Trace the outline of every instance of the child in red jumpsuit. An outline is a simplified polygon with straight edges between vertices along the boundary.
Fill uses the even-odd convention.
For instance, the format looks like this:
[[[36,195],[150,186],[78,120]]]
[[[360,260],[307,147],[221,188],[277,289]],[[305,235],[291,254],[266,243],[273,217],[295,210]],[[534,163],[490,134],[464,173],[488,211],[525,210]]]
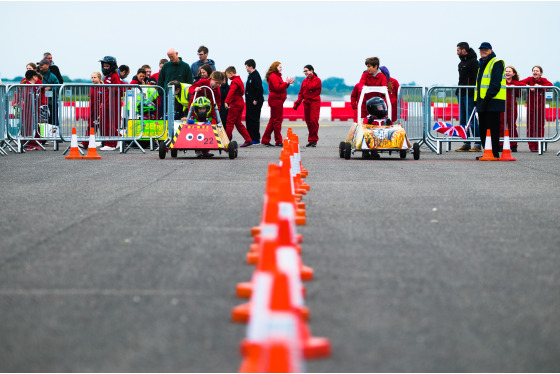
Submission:
[[[370,57],[365,60],[365,63],[367,71],[363,73],[361,78],[359,82],[362,86],[383,86],[387,87],[388,85],[386,76],[382,72],[379,68],[380,60],[376,57]],[[366,104],[369,99],[373,97],[381,97],[385,101],[385,95],[378,93],[369,93],[365,95],[362,103],[361,114],[362,118],[367,116],[367,111]]]
[[[117,137],[119,127],[121,120],[121,98],[125,95],[126,88],[121,87],[105,88],[103,102],[101,108],[101,114],[100,135],[108,137]],[[105,56],[101,61],[102,72],[105,76],[103,83],[109,85],[126,84],[120,77],[117,71],[117,62],[115,58],[111,56]],[[117,141],[105,141],[99,150],[115,150],[117,145]]]
[[[215,111],[215,107],[217,106],[219,111],[221,108],[221,95],[220,86],[224,83],[225,79],[225,74],[219,71],[213,71],[208,79],[200,79],[194,83],[189,89],[189,99],[191,103],[194,97],[194,93],[197,92],[197,97],[203,96],[208,98],[212,103],[211,112],[208,116],[213,119],[217,117]],[[209,92],[208,88],[202,88],[204,87],[210,87],[213,92]]]
[[[230,65],[225,71],[227,78],[231,80],[230,88],[227,96],[225,100],[225,105],[227,109],[229,109],[226,126],[226,133],[231,141],[234,126],[246,141],[239,147],[246,147],[252,145],[252,140],[246,128],[241,121],[243,109],[245,104],[243,99],[245,91],[244,89],[244,85],[240,77],[236,75],[236,68]]]
[[[99,85],[101,86],[97,87],[90,87],[89,100],[89,113],[88,126],[85,135],[87,138],[90,134],[90,129],[93,127],[96,135],[99,135],[100,129],[101,112],[101,108],[104,96],[105,94],[102,87],[102,78],[101,73],[97,72],[93,72],[91,75],[92,84]],[[81,143],[82,148],[88,148],[89,144],[89,140]]]
[[[287,87],[296,80],[293,78],[288,78],[285,83],[282,78],[282,64],[277,61],[271,65],[266,74],[266,80],[269,85],[269,92],[268,101],[271,112],[269,121],[260,143],[265,146],[272,146],[270,143],[272,133],[274,130],[275,146],[282,146],[282,135],[281,133],[283,117],[283,104],[287,97]]]
[[[532,138],[544,138],[545,107],[545,89],[530,89],[527,102],[527,137]],[[543,69],[539,66],[534,66],[532,70],[533,75],[520,81],[530,86],[553,86],[553,84],[545,78],[542,77]],[[528,144],[531,152],[538,152],[538,142],[529,142]]]
[[[318,140],[319,121],[321,98],[320,100],[321,87],[321,81],[315,73],[312,65],[306,65],[304,68],[304,73],[306,77],[302,83],[297,100],[294,104],[294,109],[296,110],[303,100],[304,106],[305,121],[307,125],[309,133],[308,138],[308,143],[305,147],[316,147]]]

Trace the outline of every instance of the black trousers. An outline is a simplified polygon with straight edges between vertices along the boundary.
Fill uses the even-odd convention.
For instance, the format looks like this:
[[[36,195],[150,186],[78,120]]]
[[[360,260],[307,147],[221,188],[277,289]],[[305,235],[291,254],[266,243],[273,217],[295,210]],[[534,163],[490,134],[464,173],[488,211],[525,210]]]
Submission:
[[[500,126],[500,112],[488,111],[484,112],[479,112],[479,125],[481,142],[483,147],[486,148],[486,140],[487,130],[490,129],[491,138],[492,152],[495,158],[499,158],[499,148]]]
[[[246,104],[246,127],[252,140],[255,141],[260,142],[260,120],[261,110],[264,103],[259,103],[255,106],[252,102]]]

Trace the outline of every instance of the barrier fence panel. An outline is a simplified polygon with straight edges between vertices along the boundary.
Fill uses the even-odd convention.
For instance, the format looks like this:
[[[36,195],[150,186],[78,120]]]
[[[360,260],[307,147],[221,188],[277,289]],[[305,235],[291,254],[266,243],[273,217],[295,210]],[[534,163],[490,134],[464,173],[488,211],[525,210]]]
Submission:
[[[516,148],[518,142],[528,143],[530,148],[534,149],[541,154],[545,151],[548,142],[557,142],[560,138],[558,112],[560,96],[560,88],[552,86],[507,86],[506,91],[506,111],[500,116],[500,137],[502,142],[506,126],[509,130],[511,146]],[[460,125],[465,126],[472,112],[465,100],[459,103],[459,97],[456,95],[459,89],[474,88],[474,86],[432,86],[426,94],[424,107],[425,119],[424,131],[426,136],[427,143],[436,153],[441,154],[443,142],[447,145],[447,151],[451,150],[451,142],[480,142],[480,135],[478,131],[478,124],[476,116],[472,120],[469,130],[468,139],[465,140],[457,136],[449,136],[432,130],[436,122],[444,122],[452,126]]]
[[[150,150],[155,150],[154,143],[157,145],[157,141],[167,139],[167,133],[166,129],[167,123],[165,117],[166,96],[163,88],[159,86],[147,85],[141,85],[144,94],[138,93],[134,103],[127,96],[126,110],[129,110],[129,119],[134,117],[132,111],[135,110],[137,114],[143,112],[143,131],[142,136],[139,140],[141,145],[149,144]],[[140,133],[142,121],[138,118],[128,120],[127,133],[131,135]]]
[[[5,100],[6,92],[6,85],[0,85],[0,155],[8,155],[4,149],[4,148],[8,146],[7,141],[6,116],[6,104]]]
[[[58,90],[61,85],[45,85],[17,84],[9,87],[6,94],[6,123],[8,142],[13,142],[17,147],[18,152],[34,149],[45,149],[44,145],[46,141],[54,141],[56,150],[56,145],[60,138],[58,130],[59,126],[59,114]]]
[[[424,87],[414,86],[400,86],[399,91],[397,105],[397,114],[398,120],[405,130],[409,140],[420,140],[420,144],[424,139],[424,116],[423,109]]]
[[[145,152],[138,141],[144,134],[144,109],[143,100],[145,92],[139,85],[65,84],[60,89],[60,99],[61,105],[60,135],[63,141],[67,142],[71,141],[72,127],[76,127],[78,142],[89,143],[90,127],[94,128],[96,142],[101,142],[107,147],[119,148],[121,153],[125,153],[135,144],[141,151]]]

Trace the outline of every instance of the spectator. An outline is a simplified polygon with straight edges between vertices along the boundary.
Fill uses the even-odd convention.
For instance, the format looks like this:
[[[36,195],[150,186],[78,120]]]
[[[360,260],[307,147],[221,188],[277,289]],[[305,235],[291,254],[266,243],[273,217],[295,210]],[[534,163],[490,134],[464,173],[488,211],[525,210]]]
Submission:
[[[545,89],[530,89],[527,101],[527,137],[532,138],[544,138],[545,107]],[[534,66],[532,70],[532,76],[521,80],[521,82],[529,86],[553,86],[553,84],[545,78],[542,77],[543,71],[542,66]],[[528,144],[531,152],[538,152],[538,142],[529,142]]]
[[[155,79],[157,86],[157,81],[161,70],[164,64],[170,61],[166,59],[161,59],[159,63],[159,70],[158,72],[151,75],[151,77]]]
[[[56,76],[59,82],[59,84],[63,84],[64,83],[63,78],[58,67],[54,64],[52,54],[49,52],[45,52],[43,58],[44,59],[48,60],[50,63],[50,69],[52,73]]]
[[[193,84],[193,79],[190,67],[188,64],[182,61],[182,58],[178,57],[178,52],[174,48],[170,48],[167,52],[170,61],[164,64],[160,71],[158,78],[158,86],[159,86],[166,90],[169,82],[175,80],[181,83]]]
[[[150,66],[146,64],[141,67],[141,68],[145,70],[146,77],[145,80],[147,85],[157,85],[157,79],[154,79],[152,76],[152,70]]]
[[[506,94],[504,73],[505,67],[504,61],[498,59],[492,49],[492,46],[487,42],[483,42],[479,48],[481,58],[479,62],[479,68],[476,83],[476,89],[474,97],[475,104],[479,117],[479,122],[481,142],[486,147],[486,138],[487,130],[490,129],[492,150],[495,159],[499,158],[499,143],[500,113],[505,111],[505,106]]]
[[[121,65],[118,69],[118,73],[122,82],[126,84],[127,83],[129,83],[124,80],[130,74],[130,70],[129,66],[125,65]]]
[[[198,75],[199,79],[209,79],[213,71],[209,64],[203,64],[198,70]],[[196,79],[195,82],[197,81]]]
[[[202,78],[198,75],[200,67],[205,64],[209,65],[214,72],[216,69],[214,60],[208,59],[208,48],[204,46],[200,46],[198,49],[198,54],[199,60],[194,62],[193,62],[191,67],[192,69],[193,78],[195,82],[199,79],[201,79]]]
[[[90,136],[90,130],[93,126],[95,132],[93,133],[100,135],[101,111],[101,107],[103,102],[104,96],[104,92],[102,87],[90,87],[89,100],[89,116],[88,123],[89,125],[86,131],[85,137]],[[91,72],[91,78],[92,84],[97,85],[103,85],[101,72]],[[80,143],[79,147],[87,149],[89,145],[89,141],[87,141]]]
[[[358,84],[355,85],[351,94],[350,101],[351,108],[353,109],[353,119],[356,124],[358,121],[357,116],[358,118],[358,109],[360,94],[361,96],[362,85],[358,83]]]
[[[308,128],[308,143],[305,147],[316,147],[319,138],[318,136],[319,124],[320,106],[321,102],[320,95],[322,87],[320,78],[315,73],[312,65],[306,65],[303,71],[306,77],[302,83],[299,93],[298,98],[294,104],[295,111],[303,101],[304,107],[305,122]]]
[[[36,64],[32,62],[31,62],[26,65],[26,71],[32,70],[36,72],[38,72],[38,69]],[[34,84],[43,84],[42,79],[41,80],[42,76],[39,74],[37,74],[36,79],[36,83]],[[20,84],[26,84],[25,82],[27,81],[25,77],[20,81]]]
[[[230,86],[228,82],[228,79],[226,78],[220,87],[221,105],[219,108],[219,110],[221,121],[224,127],[227,122],[229,109],[225,107],[225,100],[226,99],[229,92]]]
[[[190,92],[191,84],[185,83],[180,82],[175,80],[168,83],[169,86],[174,86],[175,100],[174,120],[187,120],[187,116],[189,108],[190,102]]]
[[[229,66],[225,71],[227,77],[231,82],[229,91],[225,101],[225,106],[229,109],[228,118],[226,125],[226,133],[229,139],[231,139],[234,126],[245,140],[241,147],[246,147],[252,145],[252,140],[246,128],[243,124],[241,119],[245,103],[243,99],[245,92],[243,83],[240,77],[236,73],[235,67]]]
[[[270,107],[271,113],[270,119],[268,123],[262,138],[261,144],[267,146],[272,146],[270,143],[272,132],[274,132],[275,144],[277,146],[283,146],[282,141],[282,133],[281,135],[283,116],[283,104],[287,97],[287,89],[295,80],[294,78],[288,77],[285,83],[282,77],[282,65],[278,60],[277,62],[272,63],[266,74],[266,79],[269,85],[269,91],[268,102]]]
[[[136,75],[134,76],[132,82],[131,80],[130,84],[147,85],[146,79],[147,73],[146,75],[146,70],[142,68],[139,68]]]
[[[516,124],[518,116],[517,99],[522,97],[522,90],[518,89],[506,90],[506,108],[505,113],[501,113],[500,118],[500,136],[505,137],[505,126],[507,125],[510,136],[518,139],[519,136]],[[505,70],[506,84],[508,86],[525,86],[524,83],[519,82],[519,76],[516,70],[513,66],[507,66]],[[517,142],[510,142],[511,152],[517,152]],[[502,149],[503,143],[500,143],[500,152]]]
[[[245,63],[246,70],[249,74],[247,80],[245,88],[246,116],[246,126],[252,140],[253,144],[260,144],[260,118],[262,106],[264,101],[262,81],[260,74],[256,69],[256,64],[253,59],[249,59]]]
[[[57,93],[58,89],[52,89],[52,87],[45,87],[44,90],[53,92],[50,95],[46,93],[45,94],[48,98],[48,123],[54,125],[58,125],[57,106]],[[42,59],[38,65],[40,74],[42,75],[42,80],[43,84],[54,85],[59,84],[58,78],[50,71],[50,63],[47,59]]]
[[[478,64],[476,52],[465,42],[461,42],[457,44],[457,54],[460,59],[460,63],[458,64],[459,78],[458,85],[464,85],[471,86],[475,85],[478,71]],[[458,97],[459,109],[459,121],[461,126],[465,127],[474,109],[474,89],[463,88],[455,90]],[[480,141],[476,141],[471,150],[471,142],[464,142],[463,146],[459,147],[454,151],[461,152],[469,151],[474,152],[480,152],[482,149]],[[474,115],[470,128],[471,135],[476,138],[480,136],[478,121]]]
[[[119,136],[119,128],[121,121],[121,99],[127,88],[119,87],[111,87],[103,90],[104,96],[101,108],[101,112],[100,135],[106,137],[115,137]],[[100,61],[102,69],[102,72],[105,77],[103,84],[110,85],[126,84],[120,77],[117,71],[117,59],[111,56],[106,56]],[[104,141],[100,150],[115,150],[117,145],[117,141]]]
[[[24,88],[17,90],[13,102],[20,106],[21,112],[21,118],[23,126],[21,130],[21,135],[24,137],[39,137],[36,125],[39,121],[39,109],[41,106],[46,104],[46,99],[41,93],[41,87],[35,86],[36,87]],[[29,70],[25,72],[25,77],[21,84],[25,84],[34,85],[38,84],[39,74],[33,70]],[[26,151],[42,149],[38,141],[28,141],[25,147]]]
[[[383,73],[379,69],[380,61],[378,57],[370,57],[365,60],[366,70],[363,74],[359,82],[362,86],[383,86],[388,87],[387,79]],[[366,103],[370,98],[375,97],[380,97],[386,101],[385,95],[380,93],[369,93],[364,95],[364,98],[362,103],[361,114],[362,118],[366,118],[367,114]]]
[[[386,77],[388,82],[388,88],[391,105],[391,121],[395,122],[398,118],[398,94],[399,84],[396,79],[391,77],[388,68],[383,65],[380,69]]]

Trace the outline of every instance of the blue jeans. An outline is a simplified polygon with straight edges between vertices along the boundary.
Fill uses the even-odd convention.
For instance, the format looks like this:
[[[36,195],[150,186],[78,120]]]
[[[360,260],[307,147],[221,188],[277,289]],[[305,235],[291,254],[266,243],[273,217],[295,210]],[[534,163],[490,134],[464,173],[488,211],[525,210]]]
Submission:
[[[471,115],[474,108],[474,98],[464,95],[463,96],[459,95],[458,97],[459,105],[459,121],[461,126],[465,127]],[[467,138],[470,134],[475,137],[479,137],[479,125],[475,115],[472,120],[471,124],[467,133]],[[475,146],[481,146],[481,142],[479,141],[474,143]],[[470,146],[472,142],[464,142],[465,145]]]

